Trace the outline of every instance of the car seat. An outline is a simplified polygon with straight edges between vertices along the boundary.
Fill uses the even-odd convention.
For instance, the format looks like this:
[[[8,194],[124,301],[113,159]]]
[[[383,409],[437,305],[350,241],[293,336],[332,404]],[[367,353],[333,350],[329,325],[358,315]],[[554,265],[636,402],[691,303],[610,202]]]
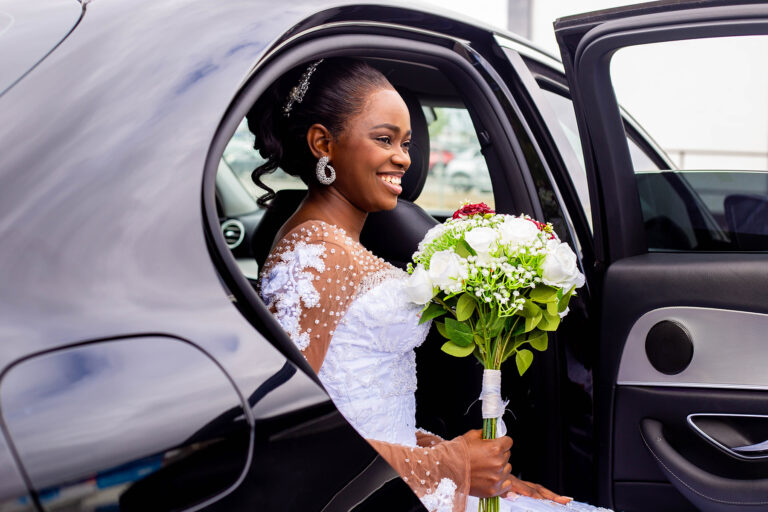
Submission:
[[[768,250],[768,196],[755,194],[731,194],[724,199],[724,210],[726,221],[734,244],[738,250]]]

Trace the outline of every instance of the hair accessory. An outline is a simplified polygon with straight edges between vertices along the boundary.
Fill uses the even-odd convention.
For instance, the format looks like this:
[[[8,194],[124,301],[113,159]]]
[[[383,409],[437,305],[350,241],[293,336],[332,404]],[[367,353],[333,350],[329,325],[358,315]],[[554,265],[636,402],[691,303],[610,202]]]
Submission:
[[[289,117],[292,107],[295,102],[301,103],[308,89],[309,84],[309,80],[311,76],[317,68],[317,66],[325,59],[319,59],[319,60],[310,65],[301,76],[298,84],[292,88],[289,94],[285,105],[283,109],[283,114],[285,117]]]
[[[329,163],[329,156],[324,156],[319,159],[317,164],[316,171],[317,178],[320,183],[325,185],[329,185],[335,180],[336,176],[335,170]],[[326,169],[328,169],[331,175],[326,175]]]

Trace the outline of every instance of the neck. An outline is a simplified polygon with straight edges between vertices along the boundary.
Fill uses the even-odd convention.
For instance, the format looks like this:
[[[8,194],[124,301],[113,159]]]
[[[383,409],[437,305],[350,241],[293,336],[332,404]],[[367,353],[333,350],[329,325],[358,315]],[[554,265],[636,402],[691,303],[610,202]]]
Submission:
[[[341,228],[355,241],[359,241],[359,237],[368,213],[349,202],[334,186],[311,186],[307,196],[302,205],[303,217],[318,219]]]

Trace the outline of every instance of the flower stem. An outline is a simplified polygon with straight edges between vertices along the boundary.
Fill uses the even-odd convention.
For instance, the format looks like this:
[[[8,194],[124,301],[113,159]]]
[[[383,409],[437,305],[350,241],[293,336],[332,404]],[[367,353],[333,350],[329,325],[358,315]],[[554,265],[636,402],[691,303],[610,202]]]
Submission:
[[[498,512],[500,504],[498,496],[488,498],[482,498],[479,503],[479,512]],[[483,439],[496,439],[496,430],[497,418],[483,418]]]

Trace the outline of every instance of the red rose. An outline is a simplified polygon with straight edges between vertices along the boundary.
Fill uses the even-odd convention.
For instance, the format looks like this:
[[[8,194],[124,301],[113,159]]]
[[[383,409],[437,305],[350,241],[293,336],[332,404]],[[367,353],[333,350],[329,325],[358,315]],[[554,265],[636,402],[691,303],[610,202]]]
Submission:
[[[496,212],[484,203],[478,203],[476,204],[469,204],[465,205],[458,210],[454,212],[452,218],[455,219],[465,216],[470,216],[478,214],[493,214]]]

